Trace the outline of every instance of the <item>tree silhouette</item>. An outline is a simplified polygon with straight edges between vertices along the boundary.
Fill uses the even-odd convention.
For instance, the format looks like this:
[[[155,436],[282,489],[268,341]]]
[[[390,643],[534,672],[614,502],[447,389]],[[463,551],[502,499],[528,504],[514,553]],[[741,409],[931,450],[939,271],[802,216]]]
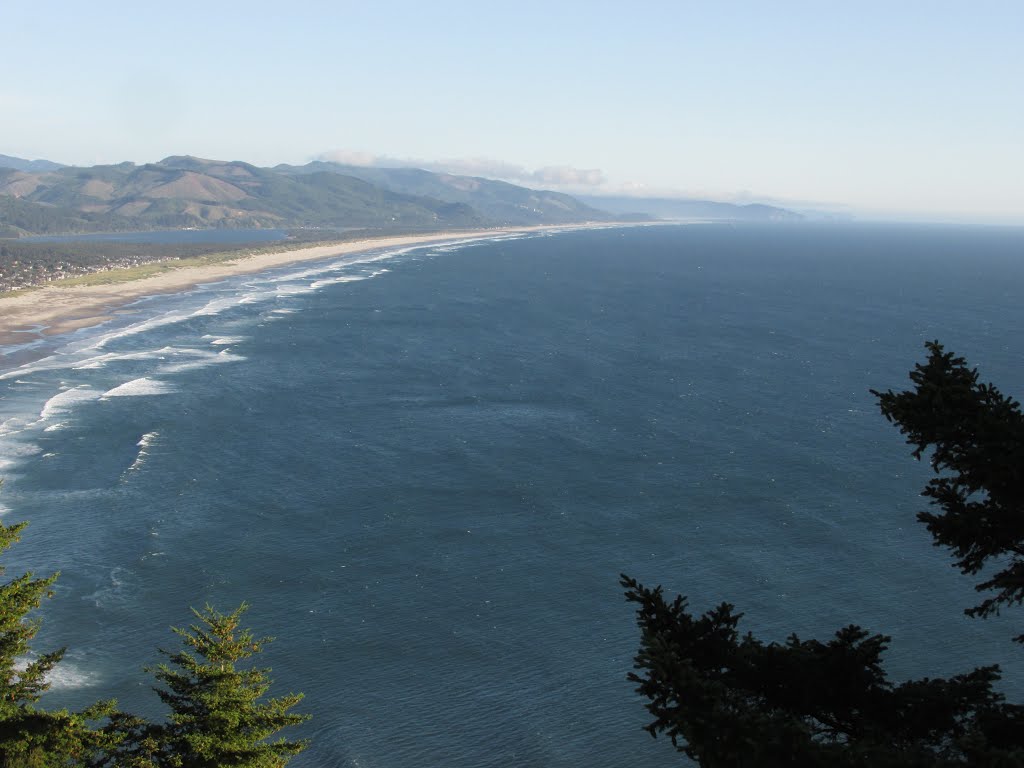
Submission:
[[[784,644],[763,642],[737,629],[740,616],[728,602],[698,617],[689,613],[686,598],[667,599],[660,587],[650,589],[623,574],[627,600],[636,604],[641,643],[630,677],[654,719],[646,728],[654,736],[665,733],[676,747],[703,766],[961,766],[965,765],[1024,766],[1024,707],[1007,703],[992,686],[999,678],[998,666],[983,667],[948,679],[924,679],[895,684],[888,680],[881,663],[890,638],[850,624],[827,642],[790,637]],[[912,391],[877,393],[883,414],[905,434],[919,460],[929,448],[935,475],[924,492],[941,511],[919,513],[938,545],[952,549],[962,572],[976,575],[985,564],[996,563],[1003,568],[976,588],[996,593],[966,613],[984,618],[1024,599],[1024,482],[1024,421],[1018,404],[989,384],[978,384],[978,374],[936,342],[929,342],[927,361],[911,371]]]

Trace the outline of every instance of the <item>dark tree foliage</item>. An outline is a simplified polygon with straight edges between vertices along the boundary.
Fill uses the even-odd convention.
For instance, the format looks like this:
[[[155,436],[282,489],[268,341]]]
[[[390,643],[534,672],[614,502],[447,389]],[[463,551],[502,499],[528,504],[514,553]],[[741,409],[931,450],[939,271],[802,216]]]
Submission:
[[[852,625],[840,630],[828,643],[791,636],[784,644],[766,643],[738,632],[739,615],[726,603],[698,617],[689,614],[685,597],[667,601],[660,587],[652,590],[624,576],[627,599],[637,604],[642,639],[631,680],[636,682],[654,719],[646,728],[653,736],[664,732],[676,747],[703,766],[949,766],[971,764],[1024,766],[1024,708],[1007,704],[991,686],[999,677],[997,667],[985,667],[948,679],[924,679],[893,685],[882,668],[882,654],[890,640]]]
[[[154,724],[126,716],[121,721],[123,745],[110,764],[120,766],[158,766],[162,768],[279,768],[308,746],[306,741],[269,740],[278,730],[304,722],[309,716],[289,712],[302,698],[302,694],[291,694],[277,698],[263,698],[271,684],[267,669],[235,666],[257,654],[272,638],[257,638],[248,630],[239,627],[246,604],[229,614],[222,614],[208,606],[202,611],[192,611],[200,622],[185,629],[175,629],[186,647],[175,653],[164,652],[170,662],[153,670],[158,681],[166,686],[155,690],[171,711],[168,723]]]
[[[245,605],[225,616],[210,608],[194,613],[200,621],[187,630],[175,629],[187,647],[176,653],[166,653],[170,662],[155,669],[156,678],[167,687],[156,691],[171,710],[168,722],[156,723],[117,710],[115,701],[100,702],[80,712],[46,710],[37,704],[48,687],[47,676],[63,658],[64,648],[34,656],[30,645],[39,628],[39,621],[28,617],[52,592],[56,574],[39,579],[29,573],[0,585],[0,768],[208,768],[234,766],[249,768],[278,768],[307,747],[306,741],[268,740],[281,729],[305,721],[309,717],[288,712],[302,699],[301,693],[266,699],[271,682],[265,669],[236,667],[259,652],[271,638],[256,639],[249,631],[238,628]],[[25,523],[9,526],[0,523],[0,554],[17,541]]]
[[[917,518],[927,526],[937,546],[946,546],[958,557],[956,565],[964,574],[975,575],[990,563],[1001,569],[975,587],[980,592],[995,592],[977,606],[965,610],[968,615],[984,617],[998,613],[1001,607],[1024,602],[1024,418],[1018,402],[1001,394],[994,385],[979,383],[977,370],[968,368],[963,359],[945,351],[937,341],[926,344],[930,353],[926,364],[918,364],[909,375],[916,389],[900,393],[871,391],[879,398],[882,413],[905,434],[917,460],[931,447],[930,463],[937,476],[930,481],[923,493],[940,512],[920,512]],[[1024,642],[1024,633],[1014,640]]]
[[[27,617],[29,613],[40,606],[42,600],[51,596],[56,574],[41,579],[27,573],[0,586],[0,765],[4,768],[41,768],[53,766],[85,766],[102,750],[112,747],[119,737],[109,732],[93,728],[90,722],[114,715],[114,702],[101,702],[81,712],[47,711],[37,706],[40,697],[49,687],[46,676],[63,658],[64,648],[36,656],[31,656],[31,642],[39,628],[39,621]],[[0,523],[0,554],[18,540],[25,523],[7,526]]]
[[[132,222],[116,215],[88,213],[63,207],[32,202],[8,195],[0,195],[0,230],[9,229],[11,234],[15,236],[21,232],[30,232],[38,234],[48,234],[70,232],[108,231],[117,231],[130,228]]]
[[[1024,766],[1024,707],[1007,703],[992,685],[1000,678],[997,666],[982,667],[948,679],[924,679],[895,684],[887,679],[881,661],[890,639],[851,624],[826,642],[790,637],[784,644],[765,643],[737,630],[740,615],[727,602],[699,617],[690,613],[684,596],[668,601],[660,587],[650,589],[623,575],[627,600],[636,604],[641,643],[630,679],[636,683],[654,720],[646,728],[653,736],[665,733],[676,747],[703,766]],[[929,360],[912,371],[913,391],[877,394],[884,414],[906,434],[917,458],[933,447],[931,463],[937,473],[951,473],[931,480],[926,493],[943,514],[920,513],[938,545],[952,547],[964,572],[974,574],[991,559],[1004,568],[977,588],[998,593],[967,613],[983,617],[1024,599],[1022,483],[1024,428],[1019,405],[989,385],[978,384],[978,374],[935,342],[928,344]]]

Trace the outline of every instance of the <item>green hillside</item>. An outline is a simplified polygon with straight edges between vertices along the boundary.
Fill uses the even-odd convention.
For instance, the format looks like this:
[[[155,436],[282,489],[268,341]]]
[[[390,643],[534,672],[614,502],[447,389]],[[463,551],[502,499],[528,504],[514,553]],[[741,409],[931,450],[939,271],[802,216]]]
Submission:
[[[463,204],[471,206],[485,217],[499,224],[517,226],[611,220],[612,216],[606,212],[582,203],[572,196],[556,192],[530,189],[505,182],[482,178],[439,173],[413,168],[388,168],[364,167],[317,161],[303,166],[278,165],[275,170],[301,178],[305,175],[325,173],[355,177],[394,192],[438,199],[453,204]]]
[[[0,167],[0,237],[39,234],[186,228],[287,228],[320,227],[340,229],[360,228],[395,231],[411,231],[606,220],[611,217],[564,194],[538,191],[500,182],[414,170],[364,169],[317,162],[301,167],[260,168],[243,162],[210,160],[178,155],[150,164],[125,163],[84,168],[61,167],[40,172]]]

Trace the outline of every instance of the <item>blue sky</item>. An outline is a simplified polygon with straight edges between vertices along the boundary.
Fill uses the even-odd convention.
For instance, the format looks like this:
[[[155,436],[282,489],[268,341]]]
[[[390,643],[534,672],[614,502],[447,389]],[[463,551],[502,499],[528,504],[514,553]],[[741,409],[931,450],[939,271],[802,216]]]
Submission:
[[[1024,2],[715,2],[433,2],[175,2],[48,2],[0,4],[5,65],[0,80],[0,153],[84,165],[125,160],[144,162],[179,153],[269,165],[330,157],[368,162],[407,161],[582,192],[672,194],[728,200],[766,200],[847,209],[862,216],[1024,222]]]

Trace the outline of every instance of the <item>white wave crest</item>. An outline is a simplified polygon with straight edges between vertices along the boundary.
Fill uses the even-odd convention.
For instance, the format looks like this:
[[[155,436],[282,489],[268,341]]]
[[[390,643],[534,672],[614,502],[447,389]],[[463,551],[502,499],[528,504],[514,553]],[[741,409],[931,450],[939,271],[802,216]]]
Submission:
[[[213,346],[223,346],[237,344],[246,341],[246,337],[236,336],[228,336],[220,337],[208,335],[201,337],[205,340],[209,340],[209,344]]]
[[[420,245],[413,245],[400,248],[363,254],[353,254],[321,263],[315,266],[275,275],[266,279],[267,283],[289,283],[322,276],[349,267],[389,260],[426,246]]]
[[[31,422],[22,417],[12,417],[4,421],[0,426],[0,437],[16,434],[36,422]]]
[[[169,346],[153,349],[122,353],[111,352],[84,357],[78,356],[82,352],[87,352],[100,347],[112,337],[108,336],[88,347],[78,350],[79,354],[62,352],[18,368],[0,375],[0,380],[15,378],[16,383],[32,383],[19,381],[18,377],[33,373],[66,369],[79,370],[93,370],[106,367],[109,363],[124,361],[142,361],[161,358],[183,352],[180,348]]]
[[[335,261],[313,268],[309,268],[279,275],[275,275],[267,278],[267,283],[280,283],[298,281],[318,276],[335,271],[345,266],[345,261]]]
[[[44,420],[51,418],[57,415],[66,414],[77,404],[99,398],[103,393],[86,385],[82,385],[75,388],[65,390],[53,396],[44,404],[39,417]]]
[[[192,313],[192,317],[197,317],[217,315],[226,310],[236,306],[244,301],[244,297],[234,296],[229,296],[211,300],[204,306]]]
[[[109,332],[96,338],[90,338],[87,346],[74,346],[75,351],[82,352],[102,349],[109,343],[115,340],[140,334],[153,329],[186,321],[192,316],[192,312],[176,310],[162,314],[120,329]]]
[[[71,367],[76,370],[102,368],[111,362],[130,361],[143,361],[157,359],[161,359],[178,354],[189,352],[191,350],[170,346],[165,346],[160,348],[126,353],[108,353],[85,359]]]
[[[196,350],[192,360],[162,366],[155,372],[160,375],[179,373],[184,371],[195,370],[213,365],[246,360],[244,356],[236,355],[228,349],[224,349],[217,352],[202,350]]]
[[[149,453],[148,449],[159,436],[159,431],[153,431],[143,435],[136,445],[140,448],[136,458],[128,470],[129,472],[134,471],[141,467]]]
[[[309,286],[311,289],[316,290],[329,285],[359,281],[367,279],[367,276],[350,275],[343,275],[332,278],[327,278],[313,282]]]
[[[125,383],[106,392],[102,396],[103,398],[133,396],[145,396],[169,394],[175,391],[172,386],[164,382],[147,377],[143,377]]]

